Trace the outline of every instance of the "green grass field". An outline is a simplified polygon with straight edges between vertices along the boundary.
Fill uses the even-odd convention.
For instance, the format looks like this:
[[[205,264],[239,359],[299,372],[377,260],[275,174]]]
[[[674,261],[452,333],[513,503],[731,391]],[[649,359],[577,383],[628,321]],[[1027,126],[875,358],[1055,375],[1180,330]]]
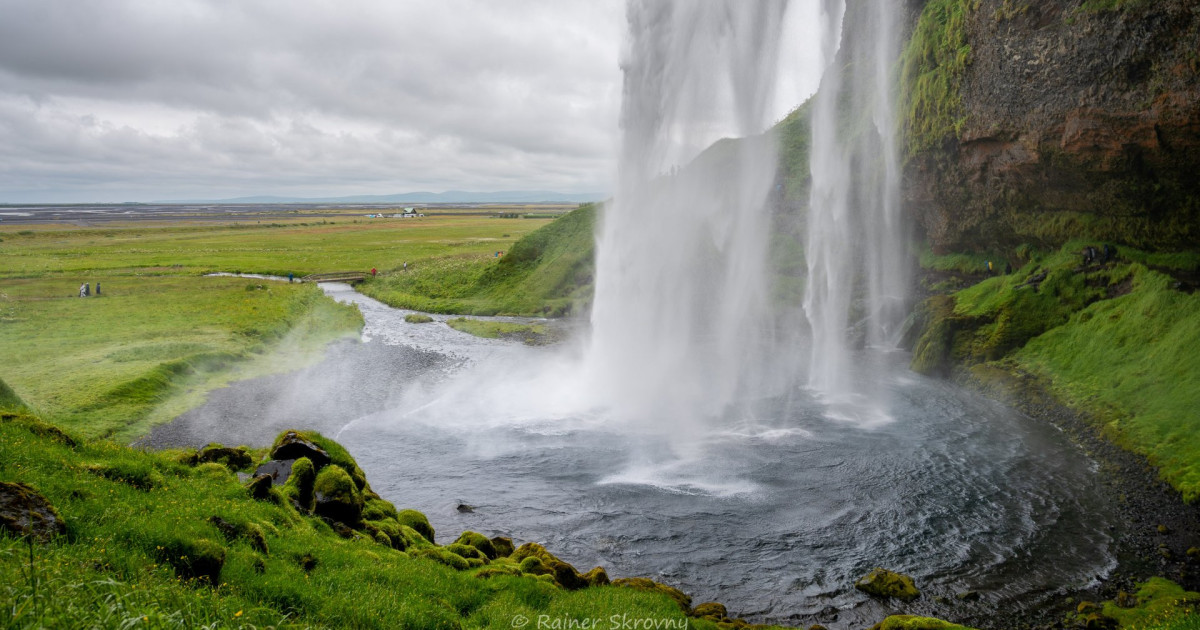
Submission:
[[[384,272],[421,260],[460,256],[476,256],[508,249],[519,237],[548,223],[550,219],[504,219],[476,216],[447,216],[416,219],[345,219],[212,225],[180,222],[151,227],[130,224],[122,227],[80,228],[72,226],[4,226],[0,231],[0,279],[38,277],[50,274],[70,275],[77,285],[109,275],[195,275],[218,271],[282,275],[337,271],[369,271],[372,267]]]
[[[448,216],[401,220],[356,218],[214,224],[185,221],[86,228],[71,226],[5,226],[0,229],[0,357],[0,376],[31,409],[86,436],[106,436],[126,442],[202,402],[206,393],[232,380],[301,367],[318,359],[326,342],[357,333],[362,321],[356,310],[325,299],[316,286],[240,278],[202,277],[205,273],[221,271],[303,276],[307,273],[379,269],[383,278],[406,262],[413,271],[439,267],[449,261],[472,260],[481,274],[496,264],[494,252],[510,248],[520,237],[550,222],[545,219],[501,219],[482,216]],[[100,297],[77,298],[81,283],[104,286]]]

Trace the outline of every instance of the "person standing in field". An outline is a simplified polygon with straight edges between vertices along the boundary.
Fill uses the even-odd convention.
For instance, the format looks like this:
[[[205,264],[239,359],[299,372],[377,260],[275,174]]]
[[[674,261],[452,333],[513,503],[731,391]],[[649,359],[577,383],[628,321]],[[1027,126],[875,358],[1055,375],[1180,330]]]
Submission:
[[[294,274],[291,271],[290,273],[289,271],[288,276],[289,283],[293,283]]]
[[[95,290],[95,294],[97,297],[101,295],[101,283],[99,282],[98,281]]]
[[[88,286],[86,282],[79,288],[79,297],[87,297],[88,293]]]
[[[377,269],[373,267],[371,270],[371,274],[373,278],[375,277],[377,273]]]

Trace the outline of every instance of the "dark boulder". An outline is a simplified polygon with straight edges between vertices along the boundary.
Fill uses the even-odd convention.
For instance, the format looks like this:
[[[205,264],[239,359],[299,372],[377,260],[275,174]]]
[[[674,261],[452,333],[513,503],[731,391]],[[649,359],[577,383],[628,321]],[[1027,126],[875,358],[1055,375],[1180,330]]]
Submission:
[[[268,500],[271,496],[272,481],[270,476],[265,474],[256,476],[245,486],[250,496],[257,500]]]
[[[276,444],[271,453],[271,459],[278,460],[294,460],[303,457],[307,458],[313,463],[314,467],[319,469],[330,463],[331,459],[328,453],[313,442],[303,437],[295,431],[287,431],[277,439]]]
[[[47,499],[27,484],[19,483],[0,482],[0,528],[17,536],[29,536],[44,542],[65,532],[65,525],[61,517]]]
[[[272,460],[258,466],[253,473],[255,477],[266,474],[270,476],[274,485],[282,485],[286,483],[291,473],[293,464],[295,460]]]

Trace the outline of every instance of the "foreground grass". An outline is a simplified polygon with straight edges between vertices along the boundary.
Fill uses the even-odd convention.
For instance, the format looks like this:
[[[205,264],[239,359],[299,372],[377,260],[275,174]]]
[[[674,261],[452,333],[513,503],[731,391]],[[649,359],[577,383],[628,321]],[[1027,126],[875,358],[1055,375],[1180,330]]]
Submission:
[[[1178,288],[1169,268],[1158,272],[1147,264],[1194,270],[1196,257],[1192,252],[1159,257],[1124,248],[1118,261],[1082,268],[1078,253],[1084,243],[1070,243],[1058,252],[1037,255],[1013,274],[992,277],[948,297],[935,297],[925,304],[930,322],[914,353],[914,369],[936,373],[951,364],[984,365],[1037,377],[1058,399],[1095,417],[1106,435],[1124,447],[1146,456],[1189,503],[1200,499],[1200,431],[1196,431],[1200,404],[1200,347],[1200,293]]]
[[[224,278],[154,276],[118,277],[106,279],[103,296],[84,299],[71,297],[73,287],[55,276],[3,281],[0,352],[6,359],[0,375],[33,408],[81,435],[131,439],[144,432],[152,421],[169,419],[170,411],[182,412],[179,396],[198,403],[198,394],[220,384],[218,377],[261,356],[259,370],[272,361],[275,370],[299,366],[316,355],[332,339],[358,333],[362,316],[354,309],[325,298],[316,286]]]
[[[44,546],[0,535],[0,598],[5,628],[126,628],[269,627],[406,628],[512,627],[516,617],[576,620],[617,616],[674,621],[676,628],[688,625],[682,609],[664,594],[614,587],[596,587],[568,592],[543,578],[515,575],[476,576],[480,569],[458,558],[458,570],[415,551],[406,554],[367,537],[342,538],[321,520],[298,513],[290,504],[252,500],[231,471],[220,464],[184,465],[171,453],[146,453],[104,441],[66,441],[32,418],[8,415],[0,423],[0,480],[31,484],[55,505],[67,524],[67,533]],[[258,544],[249,537],[228,538],[208,520],[214,516],[263,534]],[[191,577],[198,557],[224,557],[216,582]],[[715,624],[693,618],[693,627],[710,628]]]
[[[429,312],[481,315],[529,315],[562,316],[585,310],[590,303],[593,273],[595,205],[587,205],[555,220],[517,241],[498,258],[494,253],[452,255],[423,262],[408,269],[389,273],[362,286],[362,292],[393,306]]]

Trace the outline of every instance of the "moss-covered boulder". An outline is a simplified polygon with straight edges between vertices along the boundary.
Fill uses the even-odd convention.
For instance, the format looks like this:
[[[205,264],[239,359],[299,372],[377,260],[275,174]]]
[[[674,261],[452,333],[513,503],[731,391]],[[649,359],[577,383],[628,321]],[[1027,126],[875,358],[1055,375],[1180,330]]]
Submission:
[[[906,602],[914,600],[920,596],[920,591],[916,588],[912,577],[881,568],[875,568],[869,574],[858,580],[855,584],[855,588],[874,597],[883,598],[895,598]]]
[[[508,537],[497,536],[490,539],[498,557],[509,557],[514,553],[515,549],[512,539]]]
[[[244,446],[233,448],[217,444],[208,444],[197,452],[197,463],[204,463],[214,462],[224,464],[232,470],[241,470],[250,466],[254,462],[248,448]]]
[[[313,486],[314,512],[331,520],[349,525],[355,525],[361,522],[364,501],[359,489],[349,474],[339,466],[325,466],[317,475]]]
[[[692,598],[676,588],[645,578],[635,577],[633,578],[620,578],[610,582],[614,586],[628,588],[665,595],[675,601],[684,612],[690,612]]]
[[[869,630],[971,630],[970,628],[933,618],[904,615],[892,615]]]
[[[394,520],[398,518],[398,512],[392,503],[379,498],[372,498],[375,493],[368,494],[364,493],[365,502],[363,512],[363,518],[370,520],[378,520],[389,519]]]
[[[396,519],[400,524],[411,528],[421,535],[424,539],[430,543],[435,543],[435,533],[426,516],[422,513],[415,510],[407,509],[399,512]]]
[[[65,532],[65,525],[61,517],[49,501],[32,487],[23,483],[0,482],[0,529],[16,536],[30,536],[37,540],[45,542]]]
[[[304,512],[311,512],[314,508],[314,487],[316,479],[316,474],[314,466],[308,458],[300,458],[292,462],[289,476],[282,490],[285,496],[289,498],[296,507]]]
[[[602,567],[597,566],[581,576],[590,586],[605,586],[610,584],[610,580],[606,570]]]
[[[302,458],[307,458],[318,468],[325,466],[331,461],[330,454],[319,446],[305,434],[297,431],[286,431],[277,437],[271,448],[270,457],[274,460],[294,460]]]
[[[568,590],[576,590],[588,587],[588,583],[572,565],[561,560],[549,552],[541,545],[537,543],[526,543],[514,551],[511,557],[514,561],[523,562],[528,558],[538,558],[544,566],[553,575],[554,579],[559,585]]]
[[[488,560],[493,560],[500,556],[492,541],[484,535],[471,531],[464,531],[454,543],[470,546],[480,551]]]
[[[691,612],[691,616],[710,620],[717,623],[726,622],[728,619],[728,612],[726,608],[723,604],[716,602],[707,602],[697,605]]]
[[[466,559],[443,548],[433,547],[412,552],[414,557],[425,558],[435,561],[460,571],[464,571],[472,568],[471,563]]]
[[[246,483],[246,488],[247,492],[254,500],[269,500],[272,496],[271,490],[273,486],[271,475],[262,474],[254,477]]]
[[[475,558],[486,562],[487,558],[482,551],[472,546],[459,543],[456,542],[446,546],[445,549],[450,552],[469,560]]]

